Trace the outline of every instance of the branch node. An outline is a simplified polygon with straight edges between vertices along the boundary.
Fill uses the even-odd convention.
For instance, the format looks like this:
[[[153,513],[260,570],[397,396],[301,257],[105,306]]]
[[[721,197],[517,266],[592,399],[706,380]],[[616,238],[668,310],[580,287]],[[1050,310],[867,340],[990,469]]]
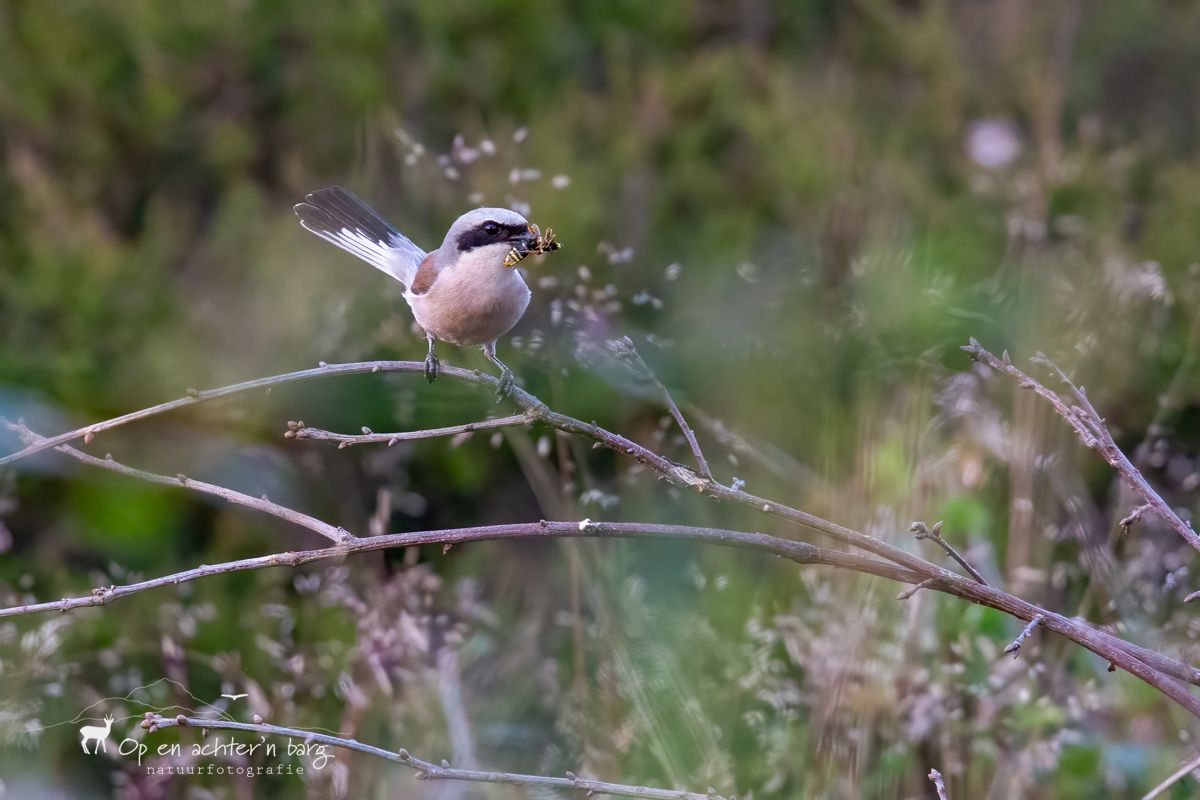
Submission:
[[[1119,521],[1122,535],[1128,534],[1129,530],[1147,511],[1151,510],[1151,506],[1147,503],[1134,508],[1130,513]]]
[[[948,800],[948,795],[945,786],[942,774],[936,769],[931,769],[927,776],[934,784],[939,800]]]
[[[1034,616],[1025,627],[1021,633],[1004,649],[1003,654],[1013,654],[1015,659],[1018,655],[1024,641],[1031,636],[1034,630],[1043,620],[1043,615],[1039,613]]]
[[[899,593],[896,598],[897,600],[902,601],[909,599],[920,590],[928,587],[935,582],[935,578],[929,578],[918,583]]]
[[[932,529],[928,528],[924,522],[914,521],[910,527],[909,532],[913,534],[917,540],[931,540],[937,544],[966,570],[976,582],[986,586],[987,582],[979,571],[972,566],[959,552],[942,537],[941,532],[943,522],[939,521],[933,525]]]

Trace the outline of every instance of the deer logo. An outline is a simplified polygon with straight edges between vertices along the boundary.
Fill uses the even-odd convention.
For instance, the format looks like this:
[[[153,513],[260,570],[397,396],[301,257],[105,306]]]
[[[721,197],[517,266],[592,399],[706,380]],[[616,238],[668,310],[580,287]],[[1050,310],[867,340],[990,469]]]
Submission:
[[[82,737],[81,744],[84,753],[88,755],[87,744],[89,740],[95,740],[96,744],[91,754],[97,754],[102,747],[107,754],[106,741],[110,733],[114,718],[110,715],[105,715],[105,726],[84,726],[79,729]]]

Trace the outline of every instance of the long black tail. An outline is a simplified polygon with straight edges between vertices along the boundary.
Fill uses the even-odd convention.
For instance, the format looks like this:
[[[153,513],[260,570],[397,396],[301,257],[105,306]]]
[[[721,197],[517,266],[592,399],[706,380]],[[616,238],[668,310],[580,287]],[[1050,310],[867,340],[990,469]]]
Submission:
[[[425,253],[363,201],[347,189],[337,186],[330,186],[311,193],[293,208],[304,228],[391,275],[408,285]]]

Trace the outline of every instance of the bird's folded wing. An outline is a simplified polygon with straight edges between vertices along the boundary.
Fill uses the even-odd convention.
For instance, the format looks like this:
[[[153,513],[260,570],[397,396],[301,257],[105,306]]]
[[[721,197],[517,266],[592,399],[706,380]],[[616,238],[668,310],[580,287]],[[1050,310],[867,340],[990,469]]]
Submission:
[[[349,190],[335,185],[309,193],[303,202],[296,205],[294,209],[303,227],[401,281],[407,286],[411,285],[418,266],[427,254]]]

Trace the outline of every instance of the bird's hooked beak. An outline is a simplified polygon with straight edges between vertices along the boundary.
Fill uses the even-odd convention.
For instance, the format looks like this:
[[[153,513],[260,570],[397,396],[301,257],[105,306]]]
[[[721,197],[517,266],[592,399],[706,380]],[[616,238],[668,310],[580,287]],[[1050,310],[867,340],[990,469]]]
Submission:
[[[534,249],[540,235],[533,225],[529,225],[525,231],[511,235],[508,240],[511,245],[523,253],[527,253]]]

